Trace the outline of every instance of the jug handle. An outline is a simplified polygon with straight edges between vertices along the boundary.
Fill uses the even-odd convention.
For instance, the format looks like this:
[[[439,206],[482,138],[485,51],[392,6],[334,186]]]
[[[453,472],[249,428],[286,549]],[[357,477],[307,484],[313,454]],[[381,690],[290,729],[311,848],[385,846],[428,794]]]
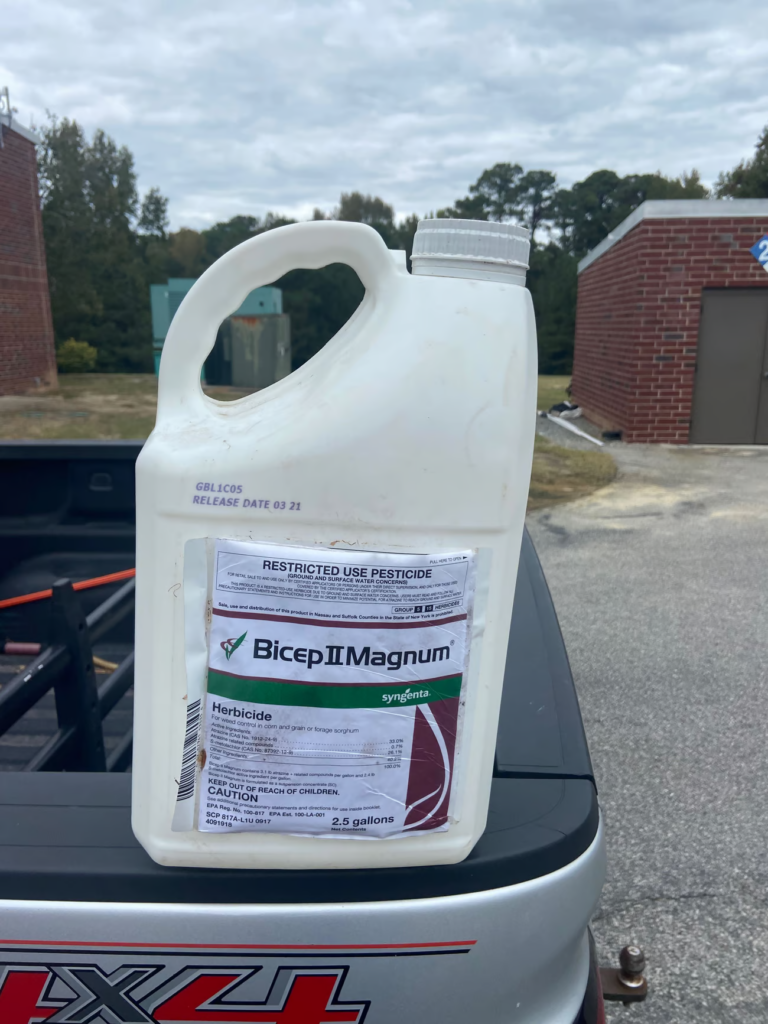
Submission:
[[[351,222],[313,221],[277,228],[250,239],[230,250],[205,271],[185,297],[174,317],[163,346],[158,381],[158,421],[174,416],[194,417],[204,411],[207,400],[199,384],[203,362],[213,347],[219,327],[226,317],[236,310],[254,288],[267,284],[296,268],[317,269],[333,263],[346,263],[356,271],[366,290],[366,300],[375,299],[398,273],[397,267],[380,235],[369,226]]]

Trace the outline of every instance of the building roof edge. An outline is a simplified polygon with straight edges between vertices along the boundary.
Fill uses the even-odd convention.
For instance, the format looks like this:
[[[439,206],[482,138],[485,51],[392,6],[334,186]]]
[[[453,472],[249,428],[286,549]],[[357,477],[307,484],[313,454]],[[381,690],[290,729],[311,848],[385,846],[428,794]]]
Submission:
[[[698,219],[752,217],[765,217],[768,222],[768,199],[732,199],[678,200],[647,200],[638,207],[578,263],[578,273],[585,270],[643,220],[648,219]]]
[[[20,124],[18,120],[8,113],[0,113],[0,122],[5,128],[15,132],[33,144],[38,145],[42,143],[42,138],[36,133],[30,129]]]

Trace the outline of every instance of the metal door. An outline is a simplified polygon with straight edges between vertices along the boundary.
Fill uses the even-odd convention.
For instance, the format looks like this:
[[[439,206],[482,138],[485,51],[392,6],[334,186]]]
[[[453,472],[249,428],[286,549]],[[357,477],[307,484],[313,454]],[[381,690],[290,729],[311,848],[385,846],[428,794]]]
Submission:
[[[703,294],[690,439],[692,443],[719,444],[741,444],[768,443],[768,289],[748,289],[705,290]]]

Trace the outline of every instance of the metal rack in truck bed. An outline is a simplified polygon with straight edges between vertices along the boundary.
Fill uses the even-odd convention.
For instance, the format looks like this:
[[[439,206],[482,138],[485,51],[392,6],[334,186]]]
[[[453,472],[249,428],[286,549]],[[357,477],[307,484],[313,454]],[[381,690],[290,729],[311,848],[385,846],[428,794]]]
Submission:
[[[571,1024],[604,1019],[588,925],[603,882],[604,846],[593,774],[568,661],[551,599],[532,542],[524,537],[510,636],[488,827],[470,856],[460,864],[416,868],[328,871],[235,871],[161,867],[151,860],[131,834],[130,811],[133,580],[75,591],[70,584],[133,567],[134,521],[133,467],[139,442],[18,442],[0,444],[0,646],[0,792],[0,1022],[123,1022],[261,1021],[300,1024],[364,1020],[369,1024],[452,1022]],[[52,598],[2,608],[2,600],[51,588]]]

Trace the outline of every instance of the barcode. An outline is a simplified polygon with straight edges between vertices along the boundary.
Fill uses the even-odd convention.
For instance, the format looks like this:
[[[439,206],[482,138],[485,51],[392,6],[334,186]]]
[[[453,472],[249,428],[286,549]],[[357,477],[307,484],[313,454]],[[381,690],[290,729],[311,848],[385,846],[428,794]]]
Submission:
[[[200,722],[201,700],[199,699],[188,706],[187,713],[187,720],[177,801],[185,801],[194,795],[196,768],[198,732]]]

